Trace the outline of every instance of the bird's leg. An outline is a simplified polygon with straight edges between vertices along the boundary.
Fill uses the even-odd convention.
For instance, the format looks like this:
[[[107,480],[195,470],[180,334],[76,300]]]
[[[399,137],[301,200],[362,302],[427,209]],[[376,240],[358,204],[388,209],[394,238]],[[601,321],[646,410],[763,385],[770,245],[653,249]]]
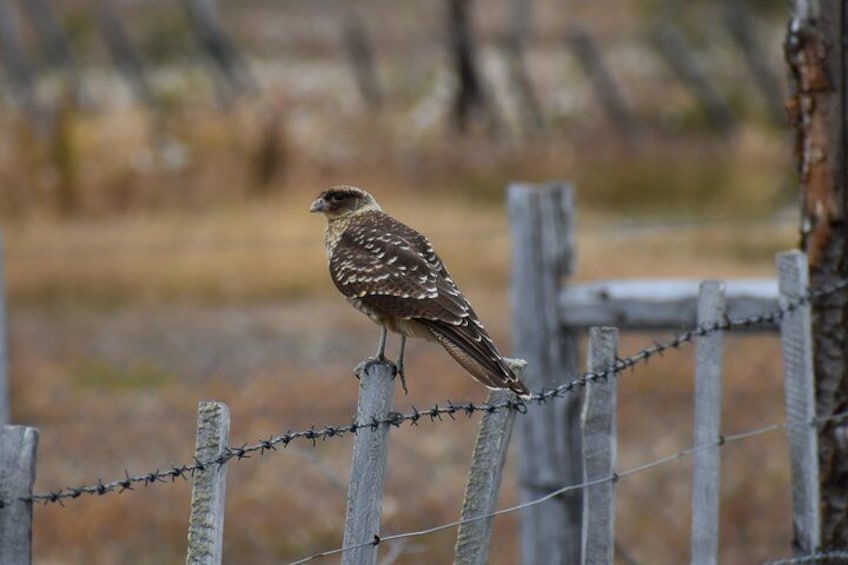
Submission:
[[[405,374],[404,369],[404,355],[407,336],[401,333],[401,340],[400,345],[399,356],[396,365],[397,376],[399,376],[401,381],[402,387],[406,395],[408,395],[408,391],[407,387]]]
[[[377,351],[375,357],[379,361],[384,361],[386,356],[384,356],[387,337],[387,328],[381,325],[381,333]]]
[[[381,333],[378,348],[375,357],[369,357],[359,363],[354,369],[354,374],[357,378],[361,378],[361,374],[365,371],[372,365],[376,363],[382,363],[390,365],[393,371],[393,375],[397,373],[397,368],[394,363],[386,359],[385,354],[385,349],[387,338],[387,329],[385,326],[381,326]]]

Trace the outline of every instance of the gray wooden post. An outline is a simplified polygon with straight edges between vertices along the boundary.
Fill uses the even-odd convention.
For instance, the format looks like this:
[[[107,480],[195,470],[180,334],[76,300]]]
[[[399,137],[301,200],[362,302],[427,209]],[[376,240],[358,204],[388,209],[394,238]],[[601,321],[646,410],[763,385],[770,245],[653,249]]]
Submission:
[[[532,185],[514,184],[508,187],[507,198],[513,251],[512,284],[513,354],[528,361],[525,383],[534,391],[572,381],[577,375],[577,335],[562,327],[557,301],[563,278],[573,273],[574,228],[573,187],[563,184]],[[519,496],[522,501],[534,500],[562,487],[582,483],[583,476],[579,394],[572,394],[553,402],[530,406],[526,415],[519,419]],[[582,503],[580,491],[573,491],[527,509],[521,515],[521,555],[523,565],[550,565],[579,563],[581,550]]]
[[[710,444],[709,448],[697,450],[694,454],[691,545],[691,564],[696,565],[718,564],[720,449],[716,442],[720,436],[721,410],[723,332],[717,331],[696,339],[695,393],[694,420],[694,446]],[[724,321],[725,311],[724,283],[719,281],[706,281],[701,284],[698,306],[698,326],[704,327]]]
[[[5,248],[2,234],[0,234],[0,426],[5,426],[11,422],[8,375],[9,362],[8,355],[7,316],[6,307],[5,280]]]
[[[781,341],[782,345],[787,428],[791,468],[794,533],[793,545],[797,554],[801,555],[811,553],[819,547],[821,535],[820,495],[817,428],[814,424],[815,414],[815,402],[811,318],[811,305],[805,303],[786,313],[781,324]],[[799,250],[778,254],[777,261],[779,279],[780,301],[782,306],[805,295],[809,283],[806,255]]]
[[[515,416],[515,410],[501,410],[497,412],[485,413],[481,420],[467,481],[461,514],[461,520],[467,520],[494,512],[502,477],[503,466],[505,462]],[[455,552],[455,565],[485,565],[488,561],[488,554],[494,517],[491,517],[461,524],[458,531]],[[489,393],[486,403],[491,404],[499,404],[515,398],[514,394],[507,390],[494,390]],[[508,363],[518,377],[523,380],[526,361],[509,359]]]
[[[216,565],[221,563],[222,557],[223,531],[227,464],[210,464],[194,476],[188,537],[188,548],[186,563],[193,565]],[[212,461],[223,453],[229,443],[230,419],[229,410],[225,404],[218,402],[200,402],[198,410],[198,422],[195,457],[197,461],[204,462]]]
[[[617,379],[611,374],[606,378],[592,381],[587,385],[581,420],[583,432],[583,445],[585,472],[584,481],[588,482],[611,477],[616,470],[617,448],[617,402],[616,393]],[[584,488],[583,496],[582,563],[596,565],[613,563],[615,540],[615,483],[610,480]],[[618,334],[616,328],[605,327],[590,329],[588,360],[589,371],[600,371],[614,367],[616,362]]]
[[[31,497],[33,484],[35,479],[36,455],[39,433],[37,429],[23,426],[4,426],[0,434],[0,500],[9,502],[8,506],[0,509],[0,563],[14,565],[32,563],[32,502],[24,502],[18,499]]]
[[[381,509],[389,433],[389,424],[369,426],[372,422],[386,420],[392,407],[393,385],[393,370],[388,364],[375,363],[367,366],[361,374],[356,422],[360,426],[354,439],[353,456],[348,492],[343,543],[343,547],[369,544],[343,552],[342,565],[367,565],[377,563],[377,546],[372,543],[380,533]]]

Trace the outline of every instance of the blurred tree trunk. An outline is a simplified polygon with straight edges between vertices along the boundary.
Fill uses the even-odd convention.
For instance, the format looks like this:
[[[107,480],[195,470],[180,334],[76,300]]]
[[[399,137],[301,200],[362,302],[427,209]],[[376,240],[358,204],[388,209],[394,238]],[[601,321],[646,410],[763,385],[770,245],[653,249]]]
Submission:
[[[809,259],[810,279],[813,286],[825,285],[848,277],[848,196],[846,172],[848,124],[846,120],[846,23],[847,9],[844,2],[833,0],[793,0],[793,13],[789,23],[785,53],[790,72],[791,96],[788,105],[795,135],[796,162],[802,197],[801,244]],[[845,361],[848,350],[848,296],[840,291],[813,303],[814,364],[816,380],[817,417],[825,418],[848,410],[848,368]],[[848,548],[848,422],[842,419],[827,422],[819,427],[819,458],[821,474],[822,548]]]
[[[784,125],[786,119],[783,101],[783,90],[776,74],[768,65],[768,60],[755,31],[755,21],[750,7],[735,0],[731,0],[725,3],[722,14],[724,22],[738,48],[742,53],[745,61],[751,73],[751,77],[766,102],[766,108],[770,119],[776,124]]]
[[[457,82],[453,106],[453,118],[455,127],[460,131],[466,131],[471,120],[475,114],[484,115],[488,110],[487,103],[480,77],[477,63],[476,50],[471,29],[471,16],[472,0],[448,0],[448,17],[447,21],[449,50]]]
[[[531,31],[532,17],[532,0],[509,0],[510,4],[509,28],[507,34],[505,45],[512,89],[520,111],[521,124],[527,133],[534,133],[543,127],[543,116],[537,96],[526,67],[526,60],[524,54],[524,48]]]
[[[43,47],[48,68],[60,71],[65,77],[66,88],[71,95],[73,103],[79,106],[84,106],[88,103],[84,95],[83,82],[80,78],[78,68],[73,56],[67,36],[55,18],[49,0],[27,0],[22,3],[37,34]]]
[[[49,144],[48,155],[49,161],[55,175],[55,193],[57,212],[64,217],[76,216],[82,209],[83,201],[79,181],[79,158],[75,136],[75,124],[77,108],[72,92],[66,91],[57,104],[53,121],[53,130]]]
[[[38,127],[43,126],[42,120],[43,116],[36,98],[35,85],[35,70],[26,54],[22,38],[21,24],[17,11],[9,0],[0,0],[0,53],[12,96],[16,103],[26,111],[31,121],[35,122]]]
[[[653,32],[660,53],[666,61],[673,72],[686,87],[698,103],[703,109],[709,123],[723,133],[728,133],[736,127],[736,120],[732,110],[725,100],[714,87],[699,61],[693,56],[683,33],[669,19],[656,25]]]
[[[365,27],[353,3],[348,0],[342,0],[336,3],[336,8],[339,12],[343,44],[354,74],[355,80],[361,96],[367,108],[371,110],[380,110],[383,103],[383,97],[377,73],[372,46]]]
[[[131,43],[122,22],[114,10],[111,0],[101,0],[98,9],[98,24],[105,44],[115,65],[130,87],[137,102],[150,106],[156,105],[153,94],[141,60]]]
[[[216,86],[219,98],[226,106],[235,98],[245,93],[252,93],[258,91],[258,84],[252,74],[248,64],[224,29],[220,17],[215,0],[184,0],[190,21],[202,55],[208,61],[213,81]]]
[[[564,39],[590,81],[596,97],[606,113],[611,124],[628,137],[636,133],[638,124],[625,103],[618,87],[602,58],[589,33],[581,25],[573,24],[568,27]]]

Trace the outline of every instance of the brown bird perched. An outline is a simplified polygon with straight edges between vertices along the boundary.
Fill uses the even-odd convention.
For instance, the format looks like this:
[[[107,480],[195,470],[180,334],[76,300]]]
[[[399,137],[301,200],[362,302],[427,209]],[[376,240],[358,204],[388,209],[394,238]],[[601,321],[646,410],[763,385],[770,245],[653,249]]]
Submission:
[[[328,222],[325,234],[325,244],[331,277],[336,286],[349,302],[382,328],[376,357],[365,362],[383,361],[388,329],[402,335],[396,368],[406,392],[403,356],[407,337],[416,337],[439,343],[473,377],[487,387],[497,389],[509,389],[522,396],[529,396],[529,390],[516,376],[500,354],[472,308],[452,279],[441,260],[426,237],[383,212],[380,206],[368,192],[352,186],[337,186],[322,192],[312,204],[309,211],[324,213]]]

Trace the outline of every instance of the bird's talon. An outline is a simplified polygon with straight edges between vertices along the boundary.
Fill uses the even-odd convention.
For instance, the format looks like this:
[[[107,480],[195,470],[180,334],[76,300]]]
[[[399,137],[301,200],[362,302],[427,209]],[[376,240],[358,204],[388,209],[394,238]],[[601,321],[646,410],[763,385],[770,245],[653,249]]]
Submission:
[[[397,367],[393,362],[384,357],[368,357],[355,366],[353,372],[357,379],[361,379],[362,373],[367,371],[373,364],[384,364],[389,365],[392,370],[393,378],[397,371]]]
[[[401,365],[396,368],[396,376],[400,378],[402,387],[405,395],[408,395],[408,390],[406,382],[406,378],[403,366]]]

